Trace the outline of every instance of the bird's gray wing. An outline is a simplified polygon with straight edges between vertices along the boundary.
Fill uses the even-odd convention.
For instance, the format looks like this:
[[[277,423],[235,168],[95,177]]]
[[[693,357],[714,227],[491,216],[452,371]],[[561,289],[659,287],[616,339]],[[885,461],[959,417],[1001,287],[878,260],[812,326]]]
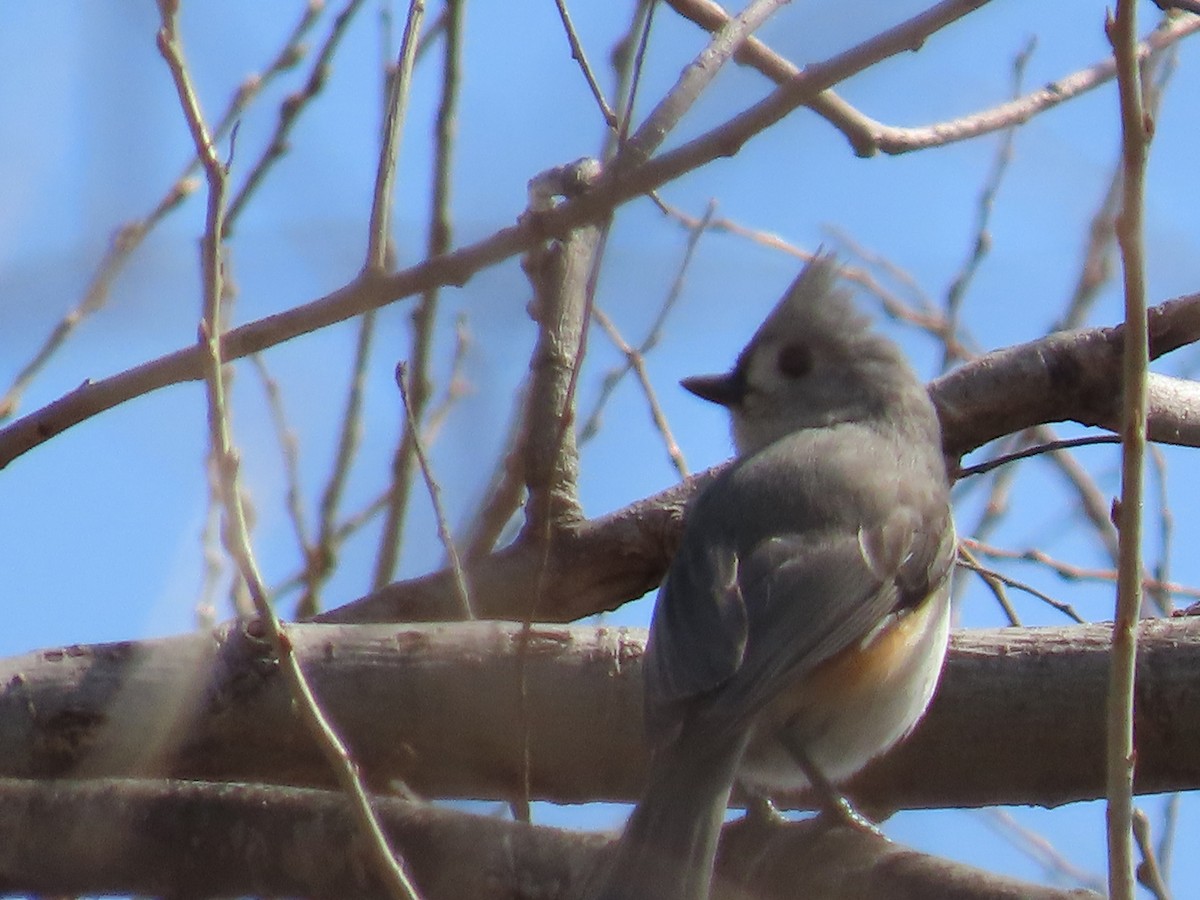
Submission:
[[[657,597],[644,663],[646,727],[652,745],[667,741],[680,723],[681,705],[724,684],[740,667],[748,635],[748,621],[739,578],[739,562],[735,549],[728,543],[685,540],[676,555]]]
[[[658,599],[646,668],[647,725],[652,741],[667,740],[685,715],[700,716],[717,729],[739,729],[783,688],[844,649],[864,640],[891,611],[922,601],[947,575],[953,555],[953,540],[944,527],[934,527],[903,507],[882,523],[857,529],[771,536],[757,543],[742,559],[727,545],[682,547]]]

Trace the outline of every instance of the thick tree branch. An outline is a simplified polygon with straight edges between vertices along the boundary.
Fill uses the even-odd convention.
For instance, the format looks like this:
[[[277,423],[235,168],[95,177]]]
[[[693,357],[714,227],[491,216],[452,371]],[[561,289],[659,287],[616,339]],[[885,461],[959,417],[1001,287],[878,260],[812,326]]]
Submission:
[[[381,898],[389,896],[372,875],[364,843],[345,798],[329,791],[258,785],[221,785],[209,783],[111,780],[37,782],[0,779],[0,892],[44,895],[109,894],[180,897],[253,896],[328,898]],[[423,898],[430,899],[543,897],[566,896],[600,839],[383,797],[375,799],[389,838],[408,860]]]
[[[642,776],[640,661],[643,630],[536,627],[524,638],[519,624],[477,622],[418,627],[293,625],[288,631],[312,688],[370,782],[379,788],[398,777],[424,797],[506,798],[517,794],[528,739],[532,796],[567,802],[637,797]],[[0,778],[151,777],[330,785],[329,769],[298,718],[285,685],[264,646],[233,626],[214,634],[46,651],[0,662]],[[1028,804],[1051,806],[1104,795],[1103,734],[1110,628],[1096,625],[1058,628],[956,632],[943,682],[929,715],[911,738],[852,784],[850,793],[867,809]],[[1139,648],[1137,744],[1139,793],[1200,787],[1200,618],[1144,622]],[[779,801],[804,806],[805,797],[779,797]],[[523,731],[521,703],[530,711]]]
[[[523,258],[523,267],[534,290],[529,312],[538,325],[538,338],[530,362],[528,401],[524,406],[521,443],[528,500],[526,504],[524,534],[533,542],[544,546],[561,527],[569,527],[582,519],[577,489],[579,463],[575,429],[577,378],[584,351],[592,278],[603,242],[600,227],[589,227],[576,230],[568,240],[551,242],[532,250]],[[560,195],[570,196],[570,187],[559,186]]]
[[[344,798],[326,791],[258,785],[103,780],[38,782],[0,779],[0,890],[46,896],[97,892],[160,896],[284,896],[364,898],[386,896],[369,876],[360,839]],[[911,897],[1007,900],[1056,900],[1093,894],[1040,887],[912,851],[878,837],[843,828],[825,829],[810,823],[746,820],[725,828],[715,900],[790,898],[800,892],[827,900]],[[426,900],[545,900],[576,897],[582,879],[608,843],[600,836],[563,831],[380,797],[380,811],[391,840],[404,851]]]
[[[998,437],[1039,424],[1070,420],[1115,430],[1120,418],[1121,357],[1125,327],[1118,326],[1059,332],[1038,340],[989,353],[935,380],[929,387],[941,420],[947,455],[956,458]],[[1196,393],[1183,391],[1182,382],[1157,380],[1150,386],[1149,433],[1152,440],[1200,447],[1200,424],[1195,417]],[[1148,310],[1149,352],[1151,360],[1200,339],[1200,293],[1164,302]],[[1181,394],[1187,395],[1185,404],[1177,407]]]

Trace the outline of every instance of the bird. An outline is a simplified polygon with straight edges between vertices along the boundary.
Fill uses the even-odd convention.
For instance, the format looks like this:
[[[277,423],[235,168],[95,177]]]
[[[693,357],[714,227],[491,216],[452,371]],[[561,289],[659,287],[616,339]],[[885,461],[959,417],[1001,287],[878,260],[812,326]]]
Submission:
[[[729,411],[736,455],[732,464],[694,498],[686,511],[683,537],[657,596],[643,662],[645,731],[651,754],[645,787],[606,863],[598,868],[584,895],[591,900],[707,900],[720,831],[734,784],[752,798],[811,787],[824,810],[862,824],[838,786],[905,737],[924,713],[935,691],[946,651],[950,620],[950,579],[957,548],[939,422],[926,390],[895,343],[873,331],[840,282],[840,265],[831,254],[818,253],[810,260],[744,348],[730,372],[684,378],[684,389]]]

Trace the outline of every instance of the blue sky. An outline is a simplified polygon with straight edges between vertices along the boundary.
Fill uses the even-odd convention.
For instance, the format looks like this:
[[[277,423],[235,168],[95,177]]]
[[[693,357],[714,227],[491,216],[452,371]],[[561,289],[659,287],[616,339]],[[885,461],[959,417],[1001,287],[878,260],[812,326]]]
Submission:
[[[190,156],[190,142],[155,42],[154,4],[125,2],[4,5],[0,13],[0,310],[0,382],[4,387],[83,290],[115,228],[153,207]],[[59,436],[0,471],[0,540],[7,549],[0,589],[7,615],[0,655],[43,647],[174,633],[192,628],[203,563],[200,535],[206,510],[204,397],[199,385],[181,385],[142,397]],[[857,159],[825,122],[801,110],[742,150],[666,187],[664,198],[695,216],[713,199],[720,215],[810,249],[842,232],[905,269],[937,303],[969,252],[979,192],[993,161],[999,136],[895,158]],[[379,110],[379,7],[369,3],[349,30],[325,89],[239,224],[232,249],[237,321],[247,321],[320,296],[354,277],[365,249]],[[454,243],[468,243],[512,222],[524,207],[527,180],[543,169],[597,152],[602,134],[598,113],[568,52],[552,2],[470,6],[452,203]],[[1107,185],[1117,153],[1116,92],[1110,85],[1037,118],[1022,129],[990,223],[992,247],[966,300],[963,319],[980,350],[1036,338],[1056,319],[1078,273],[1087,223]],[[1101,59],[1106,50],[1101,3],[994,3],[931,39],[919,52],[891,59],[838,88],[846,99],[891,125],[916,125],[967,114],[1008,98],[1013,57],[1037,35],[1025,85],[1037,86]],[[723,418],[675,386],[680,376],[725,368],[797,270],[794,259],[732,234],[703,237],[682,297],[647,368],[693,471],[726,458],[730,446]],[[432,455],[453,520],[462,523],[483,492],[533,340],[524,279],[515,259],[444,292],[444,320],[435,344],[435,375],[448,371],[455,313],[465,314],[473,339],[464,368],[472,391],[453,408]],[[199,194],[158,227],[115,284],[108,307],[82,326],[26,393],[22,414],[54,399],[87,378],[104,377],[193,341],[199,308],[197,254],[204,205]],[[1158,124],[1148,181],[1146,240],[1152,302],[1193,291],[1200,280],[1197,179],[1179,176],[1194,166],[1197,51],[1185,42]],[[301,445],[300,472],[310,506],[329,469],[355,327],[346,323],[266,353]],[[184,5],[183,38],[204,109],[214,116],[240,81],[273,53],[300,9],[212,1]],[[641,200],[618,215],[598,298],[631,343],[641,341],[677,270],[687,235]],[[589,516],[614,509],[672,483],[675,477],[633,381],[625,380],[605,414],[606,427],[582,452],[581,496]],[[234,425],[256,514],[255,549],[272,584],[295,572],[297,546],[284,508],[281,458],[256,374],[237,368]],[[1017,549],[1035,546],[1082,566],[1105,564],[1094,539],[1074,526],[1075,503],[1050,465],[1035,460],[1021,468],[996,543]],[[909,1],[847,17],[844,4],[812,2],[787,7],[760,32],[770,45],[799,64],[820,60],[923,8]],[[402,265],[420,259],[425,240],[431,124],[439,90],[436,49],[416,73],[397,184],[395,231]],[[348,510],[371,497],[390,458],[398,420],[391,369],[407,352],[407,305],[381,312],[361,456],[351,476]],[[887,827],[896,839],[1026,877],[1043,878],[1040,866],[1008,847],[978,813],[946,812],[898,815]],[[1081,804],[1053,811],[1014,810],[1085,870],[1103,872],[1103,807]],[[1175,511],[1171,579],[1200,584],[1191,451],[1166,452]],[[698,29],[660,9],[641,97],[657,99],[704,41]],[[767,83],[758,73],[730,68],[684,121],[668,147],[711,127],[763,95]],[[269,136],[280,100],[300,82],[293,72],[242,118],[232,163],[236,184]],[[625,25],[629,4],[577,4],[576,25],[607,86],[606,53]],[[324,599],[335,606],[367,590],[377,529],[349,543]],[[439,564],[441,549],[420,490],[402,559],[402,575],[417,575]],[[1013,570],[1094,618],[1111,618],[1112,589],[1065,584],[1027,567]],[[581,388],[581,410],[588,411],[617,352],[596,332]],[[935,374],[940,353],[929,337],[884,321],[924,375]],[[1111,447],[1078,452],[1105,492],[1116,493],[1118,461]],[[619,821],[621,810],[542,809],[543,820],[586,826]],[[960,612],[968,626],[1001,624],[994,604],[972,584]],[[1119,321],[1121,295],[1110,285],[1089,318],[1091,325]],[[1185,840],[1200,828],[1195,797],[1183,802],[1179,833]],[[1017,598],[1029,623],[1062,621],[1031,599]],[[1187,349],[1155,366],[1172,374],[1194,367],[1195,352]],[[962,497],[960,529],[975,521],[980,491]],[[1194,858],[1179,857],[1175,885],[1200,878]],[[1147,559],[1158,560],[1157,510],[1151,509]],[[643,601],[618,614],[619,621],[645,621],[650,606]],[[1156,822],[1161,798],[1143,801]],[[862,308],[878,316],[878,301],[863,297]]]

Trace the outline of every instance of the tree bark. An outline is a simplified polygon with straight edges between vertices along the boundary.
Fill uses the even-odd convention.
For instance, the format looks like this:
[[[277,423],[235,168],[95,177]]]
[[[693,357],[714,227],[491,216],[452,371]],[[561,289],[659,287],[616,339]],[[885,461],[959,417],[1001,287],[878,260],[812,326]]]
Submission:
[[[290,626],[289,634],[319,700],[374,788],[383,790],[396,778],[424,797],[522,799],[527,779],[530,799],[573,802],[636,799],[643,774],[640,667],[644,630],[541,626],[481,622],[422,626]],[[44,651],[0,662],[0,778],[152,777],[328,786],[332,776],[293,711],[290,697],[263,646],[239,627],[227,626],[212,634]],[[1103,796],[1103,729],[1110,629],[1105,624],[1054,628],[957,631],[940,688],[927,717],[909,739],[850,784],[850,794],[868,810],[1022,804],[1049,806]],[[1148,793],[1200,788],[1200,618],[1143,622],[1139,655],[1137,721],[1138,791]],[[804,796],[783,796],[780,804],[805,806]]]
[[[40,782],[0,779],[0,892],[46,895],[117,893],[178,898],[220,896],[387,897],[372,876],[362,838],[345,798],[337,792],[276,786],[107,780]],[[905,898],[977,900],[1061,900],[1096,895],[1032,885],[903,848],[877,836],[842,827],[828,829],[813,821],[788,823],[751,817],[728,825],[723,834],[713,899],[820,897],[824,900],[901,900]],[[573,898],[610,841],[602,836],[542,827],[382,797],[375,804],[393,845],[406,861],[424,900],[544,900]]]

